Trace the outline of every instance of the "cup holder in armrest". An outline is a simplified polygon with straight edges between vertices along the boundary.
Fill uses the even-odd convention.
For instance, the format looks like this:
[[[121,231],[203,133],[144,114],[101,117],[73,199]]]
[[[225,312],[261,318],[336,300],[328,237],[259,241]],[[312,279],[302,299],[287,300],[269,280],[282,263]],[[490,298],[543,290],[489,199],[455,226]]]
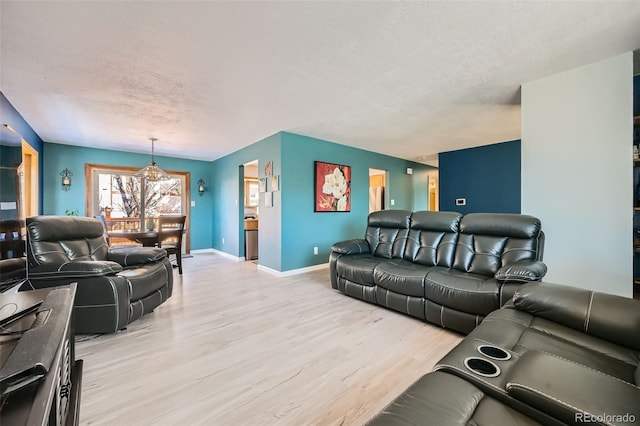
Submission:
[[[490,345],[481,345],[476,348],[479,352],[489,358],[497,360],[503,361],[511,359],[511,354],[505,350],[499,347]]]
[[[472,372],[481,376],[488,377],[496,377],[501,373],[500,368],[496,364],[491,361],[482,358],[476,357],[469,357],[464,360],[464,364],[466,368]]]

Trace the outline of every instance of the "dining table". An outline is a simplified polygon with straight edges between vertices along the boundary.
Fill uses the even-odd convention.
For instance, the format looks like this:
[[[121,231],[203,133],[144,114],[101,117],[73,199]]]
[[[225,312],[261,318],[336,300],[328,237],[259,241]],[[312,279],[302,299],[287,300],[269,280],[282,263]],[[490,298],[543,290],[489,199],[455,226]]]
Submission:
[[[156,245],[158,241],[158,232],[154,230],[111,230],[107,232],[109,239],[117,238],[121,239],[125,239],[139,243],[146,247],[152,247]]]

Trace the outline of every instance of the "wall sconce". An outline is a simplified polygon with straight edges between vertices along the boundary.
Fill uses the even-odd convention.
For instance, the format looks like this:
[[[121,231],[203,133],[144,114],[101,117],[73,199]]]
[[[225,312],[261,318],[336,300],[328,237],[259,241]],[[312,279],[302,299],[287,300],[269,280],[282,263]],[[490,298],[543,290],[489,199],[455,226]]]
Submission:
[[[197,182],[198,184],[198,192],[200,196],[202,196],[205,190],[205,182],[201,179]]]
[[[60,174],[60,176],[62,176],[61,182],[62,188],[64,191],[69,191],[71,186],[71,176],[73,176],[73,173],[67,168],[65,168]]]

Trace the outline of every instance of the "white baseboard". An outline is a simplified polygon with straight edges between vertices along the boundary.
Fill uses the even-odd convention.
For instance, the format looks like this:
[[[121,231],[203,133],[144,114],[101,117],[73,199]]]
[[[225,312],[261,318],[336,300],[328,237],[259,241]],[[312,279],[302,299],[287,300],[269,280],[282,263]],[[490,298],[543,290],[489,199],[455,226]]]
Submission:
[[[296,275],[313,271],[326,268],[328,267],[329,263],[323,263],[325,264],[320,264],[302,268],[285,271],[278,271],[274,269],[261,265],[257,265],[258,269],[280,277],[286,277]]]
[[[191,250],[191,253],[214,253],[219,255],[230,259],[236,261],[245,261],[245,257],[240,257],[212,248],[209,248],[205,249]]]
[[[271,274],[275,275],[279,277],[284,277],[296,275],[309,272],[326,268],[329,266],[329,262],[302,268],[285,271],[278,271],[274,269],[258,264],[257,267],[258,269]],[[190,253],[214,253],[219,255],[230,259],[236,261],[246,261],[245,257],[238,257],[222,251],[212,248],[192,250],[191,249]]]

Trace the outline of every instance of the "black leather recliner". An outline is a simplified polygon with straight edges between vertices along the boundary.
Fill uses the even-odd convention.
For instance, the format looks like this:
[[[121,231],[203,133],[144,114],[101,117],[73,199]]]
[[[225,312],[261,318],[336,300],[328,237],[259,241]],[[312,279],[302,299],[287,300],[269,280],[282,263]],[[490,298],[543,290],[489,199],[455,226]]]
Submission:
[[[124,328],[131,322],[152,311],[171,296],[173,284],[173,271],[164,249],[147,247],[110,248],[107,244],[102,223],[96,218],[68,216],[35,216],[27,219],[27,281],[21,290],[56,286],[77,282],[77,290],[75,302],[75,328],[77,333],[110,333]]]

